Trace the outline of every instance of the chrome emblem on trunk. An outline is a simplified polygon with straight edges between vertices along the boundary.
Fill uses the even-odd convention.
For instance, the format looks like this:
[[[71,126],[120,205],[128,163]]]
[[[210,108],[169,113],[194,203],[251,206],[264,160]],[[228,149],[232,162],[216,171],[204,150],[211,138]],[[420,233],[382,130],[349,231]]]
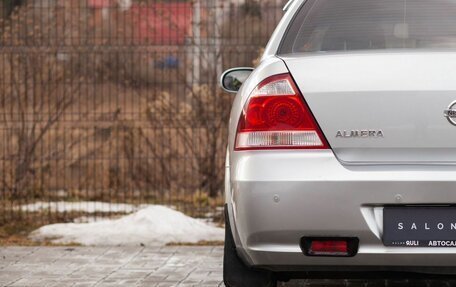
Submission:
[[[444,115],[451,124],[456,126],[456,101],[452,103],[451,103],[449,107],[444,111]]]
[[[339,130],[336,135],[336,138],[383,138],[384,134],[382,130],[353,130],[349,131],[345,130]]]

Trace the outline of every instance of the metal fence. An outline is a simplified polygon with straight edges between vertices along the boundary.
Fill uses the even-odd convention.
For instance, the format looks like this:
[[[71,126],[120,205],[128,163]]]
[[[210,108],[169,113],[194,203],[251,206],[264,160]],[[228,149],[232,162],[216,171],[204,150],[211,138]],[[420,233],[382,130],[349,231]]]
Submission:
[[[29,218],[46,222],[71,221],[96,202],[108,202],[108,215],[130,210],[132,206],[144,204],[163,204],[173,206],[194,216],[217,215],[223,202],[223,182],[228,118],[232,96],[223,93],[218,86],[218,77],[224,69],[236,66],[252,66],[282,15],[283,0],[196,0],[190,1],[122,0],[1,0],[0,8],[0,223]],[[70,203],[73,208],[67,208],[63,202]]]

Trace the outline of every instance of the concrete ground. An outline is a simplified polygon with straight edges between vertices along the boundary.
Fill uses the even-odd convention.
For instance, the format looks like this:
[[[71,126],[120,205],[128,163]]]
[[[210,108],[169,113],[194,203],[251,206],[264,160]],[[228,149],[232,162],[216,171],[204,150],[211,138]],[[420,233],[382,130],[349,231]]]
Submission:
[[[79,247],[75,248],[57,247],[0,247],[0,286],[37,286],[41,287],[50,286],[60,287],[73,286],[181,286],[223,286],[222,279],[222,259],[223,249],[219,247],[165,247],[161,248],[103,247]],[[313,287],[334,286],[358,286],[362,287],[379,286],[456,286],[456,281],[441,280],[437,281],[414,281],[404,280],[398,281],[368,280],[301,280],[280,285],[283,286],[292,287],[303,286]]]

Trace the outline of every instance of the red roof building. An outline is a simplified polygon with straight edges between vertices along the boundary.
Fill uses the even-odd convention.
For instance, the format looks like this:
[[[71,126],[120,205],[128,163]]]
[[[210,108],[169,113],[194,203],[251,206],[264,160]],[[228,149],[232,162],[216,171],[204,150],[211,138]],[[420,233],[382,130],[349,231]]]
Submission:
[[[94,8],[98,8],[98,9],[110,7],[111,3],[111,0],[88,0],[88,3],[89,7]]]
[[[193,10],[192,3],[173,2],[169,3],[157,2],[159,3],[141,4],[133,4],[128,11],[122,12],[128,14],[129,17],[127,17],[133,26],[132,32],[132,36],[135,41],[140,43],[156,45],[184,45],[186,37],[190,36],[192,32],[192,28]],[[116,6],[116,0],[88,0],[89,7],[102,10],[107,8]]]
[[[156,4],[142,5],[135,5],[131,8],[132,18],[138,30],[136,37],[141,41],[157,45],[183,45],[187,36],[191,35],[192,27],[193,10],[191,3],[154,3]]]

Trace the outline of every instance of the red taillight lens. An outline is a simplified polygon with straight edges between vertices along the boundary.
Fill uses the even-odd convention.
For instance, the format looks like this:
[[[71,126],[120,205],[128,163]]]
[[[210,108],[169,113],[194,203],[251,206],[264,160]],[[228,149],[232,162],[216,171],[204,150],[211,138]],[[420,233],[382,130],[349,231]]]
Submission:
[[[309,253],[311,255],[325,255],[342,256],[346,256],[348,253],[348,245],[347,241],[312,241],[310,246]]]
[[[261,83],[252,93],[244,109],[239,122],[236,140],[236,150],[263,149],[279,148],[292,149],[327,149],[328,147],[323,135],[289,74],[283,74],[268,78]]]

